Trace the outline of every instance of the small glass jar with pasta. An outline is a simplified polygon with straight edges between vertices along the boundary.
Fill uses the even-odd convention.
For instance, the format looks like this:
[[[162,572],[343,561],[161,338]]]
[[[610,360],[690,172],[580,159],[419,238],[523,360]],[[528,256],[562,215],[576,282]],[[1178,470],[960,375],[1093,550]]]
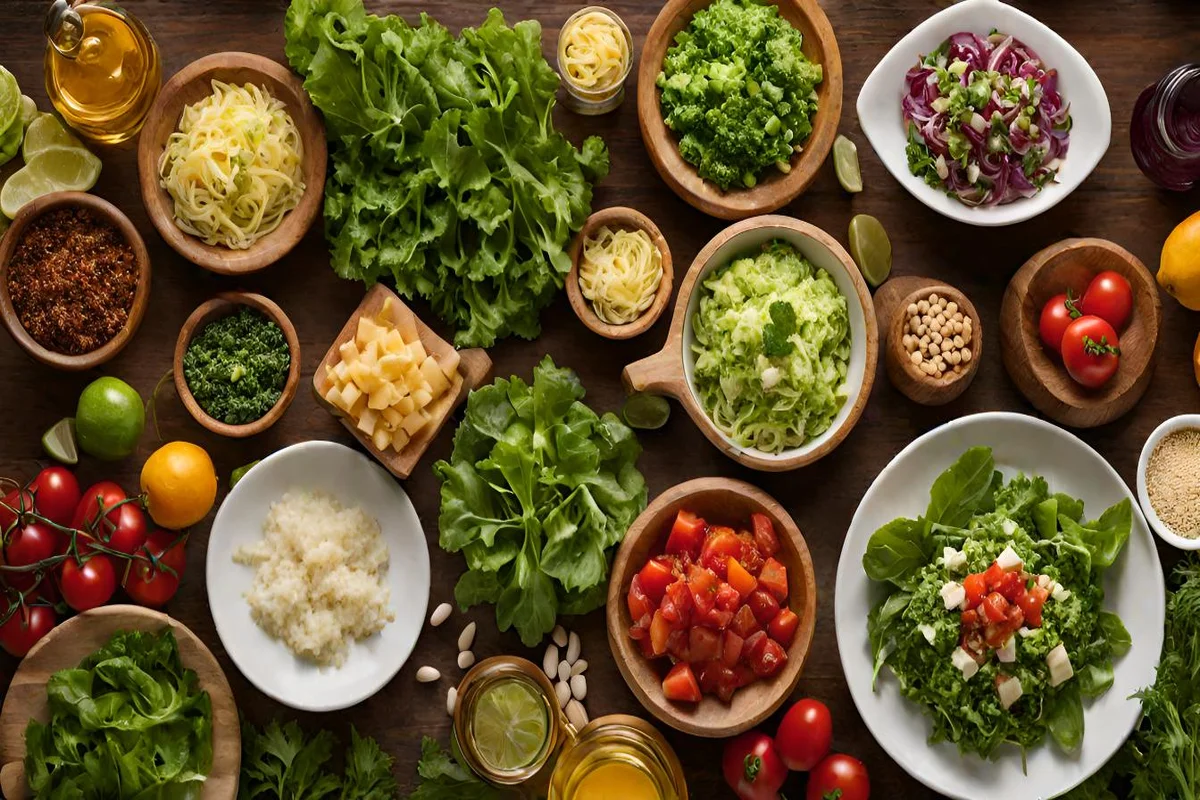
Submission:
[[[614,12],[599,6],[589,6],[579,10],[566,21],[559,33],[557,54],[558,68],[567,89],[566,106],[576,112],[587,115],[604,114],[618,107],[624,99],[624,85],[633,62],[633,47],[631,35],[624,22]]]

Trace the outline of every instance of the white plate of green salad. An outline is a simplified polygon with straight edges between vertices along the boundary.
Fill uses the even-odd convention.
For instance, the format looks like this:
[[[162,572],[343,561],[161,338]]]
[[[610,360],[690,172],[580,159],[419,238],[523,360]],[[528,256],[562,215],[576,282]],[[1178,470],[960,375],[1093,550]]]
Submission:
[[[911,775],[939,793],[972,800],[1054,797],[1073,788],[1100,768],[1120,746],[1139,719],[1140,703],[1130,695],[1153,682],[1163,640],[1164,584],[1154,540],[1130,491],[1110,464],[1077,437],[1042,420],[1021,414],[994,412],[961,417],[914,440],[891,461],[864,495],[845,539],[835,587],[835,623],[844,671],[856,706],[875,738]]]

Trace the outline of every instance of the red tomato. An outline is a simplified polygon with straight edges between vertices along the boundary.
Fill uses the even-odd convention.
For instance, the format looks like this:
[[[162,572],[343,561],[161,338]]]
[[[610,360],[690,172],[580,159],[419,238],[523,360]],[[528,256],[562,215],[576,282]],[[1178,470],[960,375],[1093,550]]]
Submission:
[[[1007,572],[994,589],[1009,602],[1016,602],[1020,594],[1024,593],[1024,584],[1018,572]]]
[[[775,675],[786,663],[788,659],[786,652],[780,644],[771,638],[767,638],[761,648],[749,664],[757,676],[768,677]]]
[[[987,584],[983,573],[975,573],[967,576],[963,583],[966,594],[966,599],[967,607],[972,609],[979,605],[987,593]]]
[[[661,610],[654,612],[649,629],[649,634],[650,649],[655,657],[667,654],[667,640],[671,632],[671,626]]]
[[[139,550],[146,542],[148,530],[147,517],[140,507],[133,503],[126,503],[105,515],[105,519],[95,527],[94,537],[106,547],[127,554],[132,554]],[[85,540],[81,538],[80,554],[86,554],[93,550]],[[116,520],[115,524],[110,524],[110,520],[115,516]]]
[[[8,532],[21,515],[34,510],[35,502],[32,493],[26,488],[10,490],[0,501],[0,531]]]
[[[72,557],[63,562],[59,579],[60,588],[64,599],[69,606],[77,611],[83,611],[103,605],[110,600],[117,587],[117,577],[111,559],[104,554],[94,554],[81,563]]]
[[[151,607],[161,607],[171,600],[177,592],[186,564],[186,537],[174,531],[155,530],[150,534],[144,547],[130,563],[123,585],[127,593],[138,604]]]
[[[642,590],[649,599],[656,604],[661,603],[667,588],[677,580],[669,565],[657,559],[650,559],[637,575]]]
[[[794,704],[781,720],[775,739],[776,748],[784,764],[792,771],[810,771],[828,754],[832,739],[832,721],[829,709],[820,701],[805,698]]]
[[[1004,570],[994,561],[985,572],[984,577],[988,591],[994,590],[1003,578],[1005,574]]]
[[[742,550],[738,560],[742,567],[752,575],[757,575],[763,565],[764,557],[756,545],[754,537],[749,532],[738,532],[738,538],[742,545]]]
[[[1083,314],[1097,316],[1103,319],[1117,330],[1123,329],[1131,317],[1133,309],[1133,293],[1129,281],[1119,273],[1112,271],[1103,271],[1095,276],[1085,291],[1079,305]]]
[[[52,466],[44,469],[35,477],[30,486],[34,494],[36,511],[58,525],[68,526],[81,497],[81,493],[78,481],[72,472],[61,466]]]
[[[78,529],[90,528],[95,526],[100,514],[100,505],[109,510],[119,502],[126,499],[127,495],[121,487],[112,481],[101,481],[89,487],[82,494],[71,521],[71,527]],[[109,511],[104,517],[114,526],[118,523],[118,513],[113,511]]]
[[[699,702],[701,698],[700,688],[693,672],[689,664],[681,662],[675,664],[664,679],[662,685],[664,696],[669,700],[681,702]]]
[[[735,614],[730,624],[730,628],[736,633],[743,638],[747,638],[752,634],[760,630],[760,626],[753,612],[748,605],[742,605]]]
[[[717,610],[729,612],[730,620],[733,613],[741,604],[741,596],[737,590],[728,583],[721,583],[716,594],[715,602]]]
[[[636,620],[629,630],[629,634],[632,639],[641,641],[649,638],[649,630],[652,618],[652,613],[647,613]]]
[[[741,654],[743,662],[750,666],[760,656],[769,638],[766,632],[762,631],[756,631],[745,638]]]
[[[52,607],[41,605],[18,607],[0,628],[0,647],[15,657],[24,657],[38,640],[47,634],[57,624],[57,617]]]
[[[727,564],[727,579],[729,583],[738,593],[741,598],[749,596],[758,586],[758,580],[746,570],[736,558],[729,556]]]
[[[1046,303],[1042,310],[1039,321],[1039,335],[1044,345],[1055,352],[1060,353],[1064,334],[1072,321],[1080,315],[1079,310],[1075,304],[1075,298],[1069,293],[1054,296]]]
[[[774,558],[768,558],[763,565],[758,577],[760,587],[770,593],[775,599],[781,603],[785,600],[788,594],[788,583],[786,567]]]
[[[702,518],[682,508],[677,514],[668,539],[665,550],[669,554],[677,554],[686,553],[694,558],[699,555],[704,540],[706,524]]]
[[[744,643],[744,639],[732,630],[726,629],[722,635],[722,654],[721,659],[724,664],[732,668],[736,666],[739,661]]]
[[[770,518],[760,513],[753,513],[751,517],[754,533],[754,540],[758,550],[765,556],[769,557],[778,552],[780,546],[779,541]]]
[[[627,602],[631,617],[636,621],[647,615],[652,614],[657,605],[650,599],[642,588],[639,576],[635,575],[632,580],[627,598]]]
[[[993,591],[985,599],[981,607],[983,616],[990,622],[996,623],[1004,621],[1010,604],[1002,595],[997,592]]]
[[[715,608],[716,598],[721,581],[711,570],[693,565],[688,572],[687,585],[692,598],[693,606],[698,614],[705,615]]]
[[[684,630],[674,630],[668,635],[666,649],[668,654],[673,662],[692,662],[689,645],[690,638],[688,632]]]
[[[686,627],[691,617],[692,607],[692,598],[686,581],[680,578],[668,588],[659,609],[667,622],[674,628]]]
[[[59,533],[47,525],[36,522],[30,522],[13,530],[4,553],[4,563],[12,567],[28,567],[50,558],[56,554],[59,544]],[[6,583],[13,588],[23,592],[33,589],[37,579],[34,571],[20,572],[6,570],[2,573]]]
[[[722,655],[722,636],[720,632],[706,627],[697,626],[691,628],[689,632],[688,649],[690,660],[699,662],[720,660]]]
[[[705,541],[700,554],[700,563],[724,579],[727,565],[728,557],[739,558],[742,554],[743,546],[733,529],[721,525],[710,528],[709,536]]]
[[[770,737],[758,731],[749,731],[727,742],[724,749],[722,764],[723,773],[727,784],[741,800],[779,800],[779,791],[787,777],[787,771]]]
[[[844,754],[835,753],[822,760],[810,773],[806,791],[806,800],[826,800],[831,797],[840,800],[868,800],[870,793],[869,777],[865,765],[857,759]]]
[[[1118,337],[1112,325],[1098,316],[1083,316],[1071,323],[1064,335],[1062,346],[1062,354],[1065,368],[1072,379],[1087,388],[1097,388],[1108,382],[1118,370],[1120,351]]]
[[[1042,623],[1042,609],[1050,593],[1045,589],[1036,585],[1017,599],[1017,603],[1023,613],[1026,622],[1033,627],[1040,627]]]
[[[779,613],[780,607],[779,602],[770,594],[760,589],[752,593],[748,599],[747,603],[759,624],[765,626]]]
[[[793,640],[799,624],[799,617],[789,608],[782,608],[769,624],[767,629],[771,638],[785,647],[789,647]]]

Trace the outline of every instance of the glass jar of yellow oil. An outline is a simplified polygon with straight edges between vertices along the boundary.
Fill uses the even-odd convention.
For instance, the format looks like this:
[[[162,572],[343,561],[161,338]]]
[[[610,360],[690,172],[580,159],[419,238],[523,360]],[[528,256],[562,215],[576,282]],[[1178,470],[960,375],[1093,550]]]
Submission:
[[[454,716],[454,749],[469,769],[491,784],[515,789],[525,797],[553,800],[687,800],[688,794],[681,766],[672,748],[655,728],[637,717],[613,715],[597,718],[578,731],[569,723],[556,702],[554,689],[544,673],[528,660],[512,657],[495,657],[479,663],[464,678],[459,687]]]
[[[142,127],[161,85],[162,70],[158,48],[141,21],[109,2],[55,0],[46,17],[45,30],[48,41],[44,63],[46,89],[51,102],[67,124],[84,137],[97,142],[114,144],[133,138]]]

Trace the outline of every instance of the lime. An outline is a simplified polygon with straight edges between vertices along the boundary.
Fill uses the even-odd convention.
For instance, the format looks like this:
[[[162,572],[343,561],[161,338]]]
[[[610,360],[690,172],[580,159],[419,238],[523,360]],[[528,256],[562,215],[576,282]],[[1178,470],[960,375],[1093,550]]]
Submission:
[[[261,461],[256,460],[233,470],[230,476],[229,485],[231,491],[249,471]]]
[[[541,697],[523,679],[509,679],[495,684],[484,692],[476,702],[473,709],[472,732],[477,751],[482,760],[492,769],[503,772],[526,767],[536,760],[546,745],[549,733],[546,707]]]
[[[78,464],[78,452],[76,444],[76,427],[74,418],[68,417],[58,422],[46,431],[42,438],[42,446],[48,455],[59,462],[70,465]]]
[[[892,251],[891,244],[886,232],[878,219],[870,215],[860,214],[852,218],[849,227],[850,252],[869,285],[876,288],[888,278],[892,264]]]
[[[626,423],[632,428],[650,430],[661,428],[668,421],[670,414],[670,406],[667,400],[660,396],[641,393],[635,393],[627,398],[622,409],[622,415]]]
[[[36,103],[32,98],[26,95],[21,95],[20,100],[20,109],[19,116],[22,126],[27,128],[35,119],[38,115]]]
[[[19,117],[21,106],[21,95],[18,83],[12,73],[0,65],[0,130],[5,130]]]
[[[117,460],[132,454],[144,429],[145,415],[143,403],[136,391],[125,382],[113,377],[101,377],[85,387],[79,398],[76,415],[76,431],[79,448],[84,452],[102,460]]]
[[[23,205],[41,195],[59,191],[87,191],[95,185],[101,171],[101,161],[94,155],[82,147],[54,146],[35,152],[22,168],[8,178],[0,192],[0,211],[10,218],[14,217]]]
[[[37,152],[53,147],[64,147],[83,148],[81,141],[67,130],[55,114],[43,113],[37,115],[26,130],[24,143],[22,149],[22,156],[27,164]]]
[[[834,167],[837,178],[843,189],[850,193],[858,193],[863,190],[863,186],[856,144],[844,135],[838,134],[833,146]]]
[[[55,191],[54,187],[42,177],[23,167],[10,176],[0,189],[0,210],[7,218],[14,218],[19,210],[27,203],[40,196]]]

